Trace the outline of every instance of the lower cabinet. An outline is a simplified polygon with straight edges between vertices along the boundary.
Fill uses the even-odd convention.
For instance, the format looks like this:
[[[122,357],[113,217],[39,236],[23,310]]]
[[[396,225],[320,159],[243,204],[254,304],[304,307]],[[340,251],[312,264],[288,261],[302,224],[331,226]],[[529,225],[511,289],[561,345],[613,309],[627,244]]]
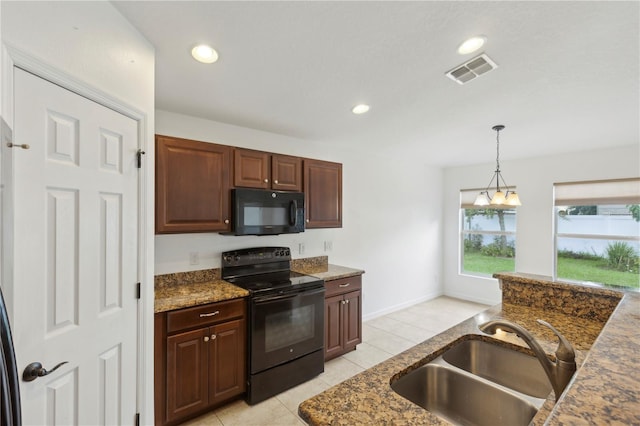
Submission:
[[[347,278],[325,282],[325,360],[331,359],[353,350],[362,341],[361,286],[361,275]]]
[[[193,415],[205,412],[210,408],[244,393],[246,389],[246,341],[245,300],[210,304],[166,313],[156,314],[156,399],[156,425],[177,424]],[[164,345],[158,345],[159,339]]]

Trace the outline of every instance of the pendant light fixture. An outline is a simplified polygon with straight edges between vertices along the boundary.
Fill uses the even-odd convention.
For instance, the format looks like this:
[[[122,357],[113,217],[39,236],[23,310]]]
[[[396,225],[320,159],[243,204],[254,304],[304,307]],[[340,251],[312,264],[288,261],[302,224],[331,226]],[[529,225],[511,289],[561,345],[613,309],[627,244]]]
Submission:
[[[503,206],[520,206],[521,203],[517,194],[515,191],[510,191],[506,183],[501,174],[499,160],[499,133],[506,127],[503,125],[496,125],[491,128],[496,132],[497,149],[496,164],[496,169],[486,189],[478,194],[473,205],[480,206],[498,205]],[[495,192],[492,197],[488,194],[491,187],[495,178]],[[502,180],[503,187],[501,188],[500,183]]]

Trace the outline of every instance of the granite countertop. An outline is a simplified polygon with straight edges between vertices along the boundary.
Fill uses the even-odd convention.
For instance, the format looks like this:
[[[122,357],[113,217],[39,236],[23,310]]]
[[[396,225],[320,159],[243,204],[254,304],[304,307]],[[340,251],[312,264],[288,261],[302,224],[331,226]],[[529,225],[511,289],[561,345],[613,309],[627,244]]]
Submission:
[[[249,295],[248,291],[220,279],[212,281],[195,283],[189,283],[163,287],[160,288],[156,287],[155,294],[154,312],[157,313],[177,309],[185,308],[199,305],[245,297]]]
[[[296,272],[308,275],[327,281],[356,276],[364,274],[364,270],[357,269],[336,265],[329,264],[319,267],[315,266],[307,267],[292,267],[292,270]]]
[[[395,393],[390,386],[391,381],[427,363],[461,340],[476,339],[491,341],[525,352],[531,353],[522,341],[513,335],[504,333],[491,337],[479,331],[478,325],[493,319],[503,319],[521,324],[531,332],[547,353],[554,353],[558,341],[552,333],[534,321],[538,318],[544,319],[560,330],[575,346],[578,371],[556,405],[553,391],[530,424],[536,425],[551,424],[601,424],[605,423],[640,424],[640,361],[636,355],[640,352],[640,339],[637,331],[640,327],[640,294],[597,289],[567,288],[567,284],[552,282],[548,278],[513,274],[503,274],[499,276],[503,289],[503,302],[389,359],[301,403],[299,409],[300,416],[312,425],[395,424],[421,424],[444,425],[448,423]],[[550,294],[553,298],[570,298],[576,306],[572,311],[566,303],[548,307]],[[582,305],[589,302],[591,308]]]
[[[155,277],[155,295],[154,312],[156,313],[238,298],[249,296],[249,292],[220,278],[220,269],[201,270],[160,275]],[[320,256],[309,258],[291,260],[291,270],[296,272],[313,276],[326,281],[349,277],[364,274],[363,270],[328,264],[328,256]]]
[[[219,269],[185,272],[155,276],[155,295],[154,312],[157,313],[211,303],[245,297],[249,295],[248,291],[220,279]]]

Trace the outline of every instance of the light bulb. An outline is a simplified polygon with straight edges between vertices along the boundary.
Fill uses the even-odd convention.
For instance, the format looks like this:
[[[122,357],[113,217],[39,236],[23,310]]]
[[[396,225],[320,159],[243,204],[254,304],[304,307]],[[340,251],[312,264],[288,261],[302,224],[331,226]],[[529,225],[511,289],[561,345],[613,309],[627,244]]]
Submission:
[[[506,202],[505,203],[510,206],[519,206],[522,204],[521,203],[518,196],[516,192],[512,191],[510,192],[509,192],[506,198]]]
[[[204,45],[198,45],[193,48],[191,52],[192,56],[198,61],[204,63],[213,63],[217,61],[219,56],[215,49],[211,48],[210,46]]]
[[[498,190],[493,196],[490,203],[492,205],[501,205],[505,203],[505,195],[502,191]]]
[[[474,52],[479,49],[483,46],[486,40],[486,36],[476,36],[466,40],[458,47],[457,52],[460,54],[468,54]]]
[[[357,105],[352,108],[352,112],[355,114],[363,114],[369,111],[370,108],[369,105],[364,104],[361,104]]]
[[[484,206],[489,205],[489,200],[486,192],[480,192],[476,198],[473,204],[477,206]]]

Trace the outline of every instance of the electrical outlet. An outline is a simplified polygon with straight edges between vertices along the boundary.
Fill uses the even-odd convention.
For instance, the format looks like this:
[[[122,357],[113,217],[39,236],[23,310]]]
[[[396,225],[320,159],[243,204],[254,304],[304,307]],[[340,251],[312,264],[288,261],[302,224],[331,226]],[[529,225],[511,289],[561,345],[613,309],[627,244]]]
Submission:
[[[325,241],[324,244],[324,251],[327,252],[332,250],[332,241]]]
[[[302,255],[305,253],[305,244],[303,243],[299,243],[299,254]]]
[[[199,253],[197,252],[190,252],[189,255],[190,263],[191,265],[195,265],[199,264]]]

